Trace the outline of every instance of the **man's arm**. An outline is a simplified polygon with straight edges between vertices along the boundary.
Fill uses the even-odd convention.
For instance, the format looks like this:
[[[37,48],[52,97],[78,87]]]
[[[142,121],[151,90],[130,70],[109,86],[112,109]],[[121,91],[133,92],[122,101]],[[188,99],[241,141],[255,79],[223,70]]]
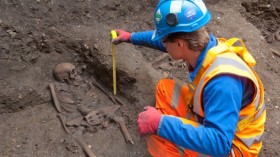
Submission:
[[[117,34],[117,38],[112,39],[112,43],[117,44],[124,42],[129,43],[131,43],[135,45],[142,46],[143,46],[156,49],[161,51],[166,52],[166,48],[164,46],[161,42],[162,41],[152,41],[151,39],[153,35],[154,31],[154,30],[145,31],[141,32],[135,32],[131,33],[120,29],[116,29]]]
[[[132,44],[136,45],[143,46],[156,49],[161,51],[166,52],[166,48],[163,45],[161,41],[152,41],[152,36],[154,32],[154,30],[148,30],[150,31],[137,32],[133,32],[131,35],[130,39],[132,43]]]

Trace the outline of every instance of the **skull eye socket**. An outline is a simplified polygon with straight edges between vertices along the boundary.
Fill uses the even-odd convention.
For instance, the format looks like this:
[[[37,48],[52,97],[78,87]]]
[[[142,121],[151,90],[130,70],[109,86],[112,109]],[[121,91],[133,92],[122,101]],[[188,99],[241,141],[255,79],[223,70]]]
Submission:
[[[74,69],[72,69],[69,73],[71,79],[75,78],[77,74],[77,71]]]
[[[73,68],[70,72],[70,74],[75,75],[77,74],[76,70],[74,69]]]

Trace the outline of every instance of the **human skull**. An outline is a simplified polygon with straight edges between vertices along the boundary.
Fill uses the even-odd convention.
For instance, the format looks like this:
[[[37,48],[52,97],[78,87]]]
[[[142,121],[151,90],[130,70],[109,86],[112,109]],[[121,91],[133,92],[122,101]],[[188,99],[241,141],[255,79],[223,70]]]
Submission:
[[[56,65],[54,69],[54,75],[55,79],[56,79],[61,82],[65,82],[70,83],[70,80],[76,79],[75,78],[77,74],[77,73],[76,69],[74,65],[70,63],[61,63],[57,65]]]

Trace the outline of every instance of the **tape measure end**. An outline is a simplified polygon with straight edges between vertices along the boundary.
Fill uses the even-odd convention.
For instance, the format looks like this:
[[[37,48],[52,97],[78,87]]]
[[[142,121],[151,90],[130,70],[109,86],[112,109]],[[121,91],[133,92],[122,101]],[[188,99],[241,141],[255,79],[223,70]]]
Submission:
[[[112,38],[113,39],[117,38],[117,32],[115,30],[111,30],[111,34]]]

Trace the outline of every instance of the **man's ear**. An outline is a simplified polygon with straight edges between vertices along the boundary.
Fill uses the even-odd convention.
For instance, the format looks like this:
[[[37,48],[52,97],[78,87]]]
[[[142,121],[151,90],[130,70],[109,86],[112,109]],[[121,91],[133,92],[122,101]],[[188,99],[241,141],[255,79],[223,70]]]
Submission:
[[[188,46],[185,40],[181,39],[177,39],[177,43],[179,47],[181,47]]]

